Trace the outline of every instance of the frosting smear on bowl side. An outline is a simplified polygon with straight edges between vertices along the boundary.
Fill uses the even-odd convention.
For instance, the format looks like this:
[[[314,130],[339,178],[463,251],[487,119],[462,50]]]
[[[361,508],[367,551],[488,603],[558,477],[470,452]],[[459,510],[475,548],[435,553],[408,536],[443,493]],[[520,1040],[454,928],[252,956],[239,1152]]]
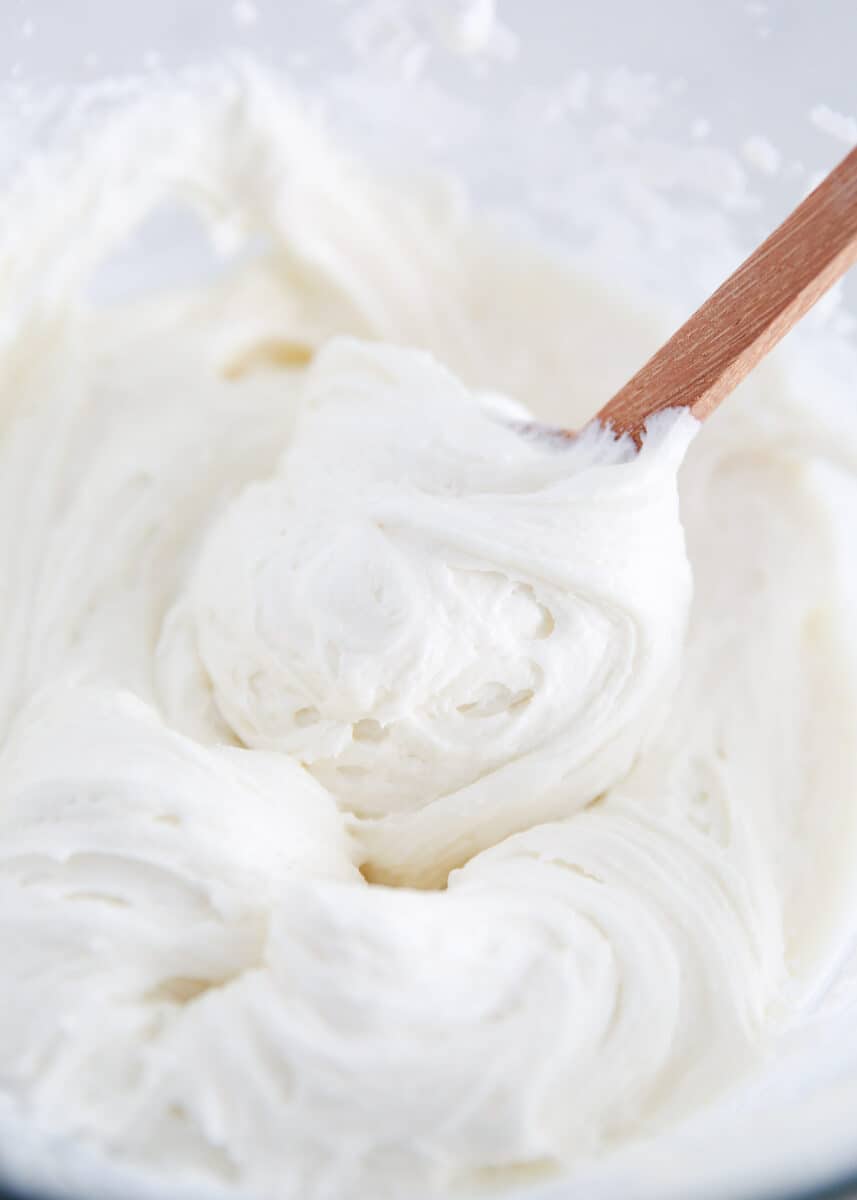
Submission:
[[[630,371],[657,340],[657,324],[546,249],[503,233],[456,194],[387,183],[333,147],[293,100],[260,77],[244,76],[216,97],[173,91],[114,118],[63,162],[64,210],[38,171],[20,176],[3,201],[0,352],[0,945],[0,1090],[8,1107],[46,1136],[69,1136],[163,1187],[187,1180],[260,1197],[427,1196],[569,1169],[666,1129],[760,1066],[828,977],[854,932],[857,786],[854,525],[857,520],[857,414],[805,392],[774,362],[701,430],[687,414],[661,414],[640,450],[590,427],[572,442],[526,430],[533,417],[581,430],[599,403],[587,385],[602,360]],[[215,279],[107,304],[91,298],[95,270],[151,212],[177,201],[245,248]]]

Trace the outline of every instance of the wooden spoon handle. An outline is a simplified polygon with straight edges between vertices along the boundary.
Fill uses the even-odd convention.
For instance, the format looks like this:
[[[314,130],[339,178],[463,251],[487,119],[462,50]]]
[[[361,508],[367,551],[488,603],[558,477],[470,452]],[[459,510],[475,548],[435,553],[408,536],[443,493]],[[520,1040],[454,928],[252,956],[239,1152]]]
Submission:
[[[646,420],[654,413],[672,407],[687,407],[698,419],[704,419],[857,259],[857,148],[851,152],[740,267],[602,409],[596,419],[620,433],[629,433],[639,444]]]

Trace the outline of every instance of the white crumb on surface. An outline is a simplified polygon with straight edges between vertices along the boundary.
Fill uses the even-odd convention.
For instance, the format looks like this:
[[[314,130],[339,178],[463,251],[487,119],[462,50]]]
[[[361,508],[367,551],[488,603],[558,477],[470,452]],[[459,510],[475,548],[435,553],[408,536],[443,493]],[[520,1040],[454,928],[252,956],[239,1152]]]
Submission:
[[[458,0],[457,3],[437,6],[438,31],[450,50],[465,56],[485,56],[510,60],[517,55],[518,40],[515,34],[499,20],[495,0]]]
[[[824,104],[818,104],[810,111],[810,120],[817,128],[840,141],[850,145],[857,143],[857,118],[842,113]]]
[[[745,139],[742,145],[742,154],[746,162],[766,174],[773,175],[777,173],[781,165],[782,157],[778,149],[766,138],[760,135],[751,135]]]

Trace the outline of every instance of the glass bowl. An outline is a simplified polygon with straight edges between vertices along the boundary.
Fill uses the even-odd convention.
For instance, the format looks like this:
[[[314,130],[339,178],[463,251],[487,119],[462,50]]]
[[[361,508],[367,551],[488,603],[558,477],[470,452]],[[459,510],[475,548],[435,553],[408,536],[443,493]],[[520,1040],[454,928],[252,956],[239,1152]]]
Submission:
[[[670,294],[682,316],[736,264],[704,255],[706,220],[728,220],[736,232],[736,247],[755,243],[796,203],[817,172],[829,169],[845,151],[855,99],[853,55],[857,26],[853,0],[806,4],[798,0],[651,0],[604,0],[585,6],[565,0],[506,0],[479,54],[462,53],[455,0],[149,0],[144,5],[98,0],[5,0],[0,12],[0,171],[9,171],[51,124],[44,112],[61,110],[81,90],[122,97],[116,82],[188,72],[226,54],[248,53],[293,76],[301,88],[323,99],[329,121],[341,136],[373,157],[424,171],[451,168],[465,179],[477,199],[568,243],[592,242],[595,262],[621,252],[626,271],[654,289],[669,276]],[[656,1200],[813,1200],[857,1194],[857,1116],[849,1131],[847,1115],[857,1113],[857,1069],[850,1064],[835,1078],[814,1079],[798,1048],[787,1078],[764,1109],[735,1106],[701,1138],[692,1131],[664,1157],[655,1147],[631,1150],[638,1164],[634,1194],[611,1185],[609,1170],[586,1183],[576,1177],[504,1192],[512,1200]],[[650,192],[683,196],[699,218],[695,262],[682,266],[688,243],[648,245],[640,230],[619,248],[600,242],[591,220],[581,220],[577,184],[592,153],[625,164],[614,186],[625,189],[638,170]],[[35,1192],[19,1179],[0,1188],[4,1200],[41,1200],[68,1195],[57,1176]]]

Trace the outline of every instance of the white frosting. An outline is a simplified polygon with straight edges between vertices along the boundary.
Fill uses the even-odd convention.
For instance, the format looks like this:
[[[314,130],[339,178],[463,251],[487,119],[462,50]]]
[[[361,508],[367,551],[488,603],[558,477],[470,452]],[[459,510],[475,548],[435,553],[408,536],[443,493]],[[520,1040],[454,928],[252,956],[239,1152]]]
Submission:
[[[426,885],[444,883],[449,870],[506,835],[586,804],[624,773],[656,716],[664,684],[673,682],[685,628],[690,584],[678,514],[675,471],[696,425],[691,418],[665,420],[642,453],[592,430],[571,446],[565,439],[523,435],[495,404],[479,405],[456,379],[425,354],[336,340],[310,370],[296,430],[272,477],[247,487],[213,522],[188,580],[165,621],[157,652],[157,681],[169,723],[206,742],[237,738],[242,746],[280,752],[303,764],[360,822],[355,828],[373,878]]]
[[[23,182],[5,204],[4,339],[0,391],[0,946],[6,982],[0,1009],[0,1090],[10,1106],[43,1132],[75,1136],[175,1187],[188,1178],[259,1196],[407,1196],[563,1168],[669,1126],[742,1075],[825,979],[854,926],[857,664],[852,626],[857,417],[794,386],[772,366],[695,437],[691,417],[663,414],[639,452],[591,429],[574,442],[524,429],[528,411],[578,429],[603,398],[590,388],[610,335],[619,379],[656,339],[641,320],[546,254],[481,227],[460,199],[387,188],[347,162],[262,81],[218,98],[166,97],[102,132],[67,176],[65,214],[39,180]],[[93,266],[172,188],[266,245],[213,283],[149,300],[97,307],[84,299]]]

